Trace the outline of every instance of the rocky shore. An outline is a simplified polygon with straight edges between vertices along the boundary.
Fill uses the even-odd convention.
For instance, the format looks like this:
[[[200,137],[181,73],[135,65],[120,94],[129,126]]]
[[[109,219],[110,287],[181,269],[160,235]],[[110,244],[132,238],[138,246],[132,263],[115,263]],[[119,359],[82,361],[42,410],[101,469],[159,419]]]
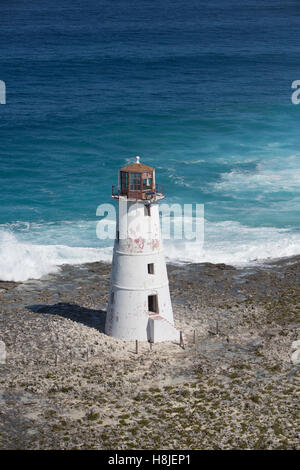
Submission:
[[[101,262],[79,266],[64,266],[60,273],[40,280],[21,283],[0,282],[0,339],[6,345],[6,361],[0,361],[0,448],[7,449],[299,449],[299,366],[295,350],[299,336],[300,288],[300,257],[239,269],[227,265],[195,264],[168,267],[176,327],[183,331],[184,349],[175,343],[154,344],[151,352],[148,343],[140,343],[138,355],[133,344],[110,338],[103,333],[109,284],[110,266]]]

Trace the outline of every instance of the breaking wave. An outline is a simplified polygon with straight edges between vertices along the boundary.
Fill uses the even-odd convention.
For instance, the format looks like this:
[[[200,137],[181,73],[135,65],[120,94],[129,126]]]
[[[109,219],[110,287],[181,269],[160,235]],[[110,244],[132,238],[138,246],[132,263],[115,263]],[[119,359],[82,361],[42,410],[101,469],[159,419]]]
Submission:
[[[18,241],[15,235],[8,232],[0,232],[0,280],[5,281],[25,281],[29,279],[38,279],[45,275],[55,273],[59,271],[59,266],[66,264],[80,264],[102,260],[107,261],[111,260],[110,250],[93,248],[79,247],[72,247],[61,245],[38,245]]]
[[[261,263],[271,259],[294,256],[300,254],[300,231],[295,229],[267,227],[250,227],[233,221],[217,222],[205,221],[205,237],[203,245],[199,242],[180,240],[164,240],[165,253],[168,261],[175,263],[192,263],[199,262],[224,263],[239,266]],[[74,265],[98,261],[110,262],[112,255],[112,241],[106,242],[106,246],[101,246],[101,241],[96,238],[94,229],[96,224],[92,223],[87,232],[82,229],[79,237],[77,229],[79,225],[75,223],[75,227],[68,233],[76,232],[78,237],[69,238],[62,228],[51,229],[52,237],[49,236],[49,225],[41,226],[39,232],[35,229],[35,235],[31,241],[26,240],[19,230],[17,234],[10,230],[0,229],[0,280],[7,281],[25,281],[29,279],[38,279],[48,274],[55,273],[59,271],[61,265],[66,264]],[[24,225],[25,234],[31,228]],[[48,238],[41,235],[44,230],[48,234]],[[55,244],[55,240],[61,240],[62,244]],[[40,244],[43,238],[48,244]],[[90,235],[93,227],[93,236]],[[69,246],[74,244],[75,243],[79,246]],[[86,246],[89,241],[91,246]]]

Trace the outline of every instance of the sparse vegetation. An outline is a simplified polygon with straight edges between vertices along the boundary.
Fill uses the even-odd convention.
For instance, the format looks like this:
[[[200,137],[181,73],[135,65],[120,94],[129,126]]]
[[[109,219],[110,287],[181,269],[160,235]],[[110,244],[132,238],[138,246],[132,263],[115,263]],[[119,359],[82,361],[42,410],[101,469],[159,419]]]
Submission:
[[[293,278],[293,286],[288,288],[285,275],[279,278],[272,272],[267,275],[258,269],[255,274],[247,274],[247,283],[238,286],[245,299],[237,302],[232,292],[232,286],[238,277],[237,269],[229,267],[219,270],[213,265],[199,269],[196,265],[177,268],[169,267],[172,297],[180,302],[174,305],[175,320],[185,333],[186,350],[182,350],[175,344],[154,344],[150,354],[148,344],[140,346],[139,355],[132,354],[130,345],[101,334],[101,315],[94,303],[104,304],[98,279],[90,297],[74,288],[63,306],[54,302],[55,286],[74,281],[76,268],[66,267],[69,278],[60,278],[59,284],[48,284],[36,289],[37,303],[46,305],[41,313],[32,312],[25,306],[20,308],[22,289],[15,290],[16,307],[6,310],[5,294],[0,302],[0,321],[5,322],[9,347],[9,367],[5,368],[6,380],[0,380],[0,391],[4,391],[7,397],[1,406],[0,443],[2,448],[7,448],[13,442],[18,448],[51,449],[179,449],[297,449],[299,445],[295,424],[297,420],[297,382],[299,370],[290,364],[290,343],[297,338],[296,321],[299,310],[299,288],[296,282],[300,269],[299,264],[280,268],[289,272],[289,284]],[[95,264],[92,273],[108,273],[110,268],[105,265]],[[219,277],[222,281],[223,288],[217,292],[209,280]],[[219,327],[219,335],[208,334],[217,319]],[[77,282],[89,290],[91,281],[89,277]],[[82,307],[92,311],[91,316],[81,313]],[[103,292],[108,288],[108,278],[102,285]],[[194,328],[197,332],[197,342],[193,343]],[[58,358],[55,364],[54,345]],[[85,356],[89,347],[89,361]],[[88,268],[86,276],[92,276]],[[72,362],[69,351],[73,351]]]

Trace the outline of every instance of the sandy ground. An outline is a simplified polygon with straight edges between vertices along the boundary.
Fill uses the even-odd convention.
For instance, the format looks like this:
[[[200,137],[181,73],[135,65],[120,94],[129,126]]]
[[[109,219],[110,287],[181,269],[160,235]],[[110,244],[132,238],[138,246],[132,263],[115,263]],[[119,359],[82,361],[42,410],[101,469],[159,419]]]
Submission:
[[[151,352],[149,343],[141,343],[136,355],[135,344],[113,339],[103,333],[109,281],[110,266],[101,262],[80,266],[64,266],[59,274],[21,284],[0,282],[0,339],[7,344],[7,363],[0,366],[0,449],[295,449],[299,448],[299,365],[291,363],[291,343],[299,338],[300,283],[300,257],[274,262],[264,266],[241,269],[223,265],[201,264],[168,267],[176,327],[183,331],[185,348],[173,343],[154,344]]]

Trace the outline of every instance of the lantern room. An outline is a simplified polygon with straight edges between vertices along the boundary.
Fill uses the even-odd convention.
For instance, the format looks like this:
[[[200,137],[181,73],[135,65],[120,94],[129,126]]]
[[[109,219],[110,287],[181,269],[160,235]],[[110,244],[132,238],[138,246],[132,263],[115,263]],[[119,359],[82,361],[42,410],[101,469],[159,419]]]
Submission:
[[[116,188],[114,185],[112,192],[113,197],[117,198],[121,196],[136,200],[154,200],[163,198],[163,194],[164,192],[163,187],[159,190],[158,186],[155,182],[155,169],[140,162],[140,158],[136,156],[136,162],[121,168],[120,173],[120,185]]]

